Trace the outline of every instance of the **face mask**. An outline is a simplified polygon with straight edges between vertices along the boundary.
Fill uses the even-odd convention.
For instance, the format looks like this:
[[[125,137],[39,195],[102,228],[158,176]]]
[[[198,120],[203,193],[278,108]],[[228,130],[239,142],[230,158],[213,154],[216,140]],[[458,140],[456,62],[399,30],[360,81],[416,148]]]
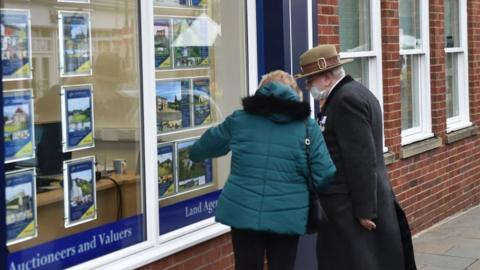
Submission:
[[[317,86],[313,86],[310,88],[310,92],[313,98],[319,100],[326,99],[328,95],[328,90],[323,90],[323,91],[316,87]]]

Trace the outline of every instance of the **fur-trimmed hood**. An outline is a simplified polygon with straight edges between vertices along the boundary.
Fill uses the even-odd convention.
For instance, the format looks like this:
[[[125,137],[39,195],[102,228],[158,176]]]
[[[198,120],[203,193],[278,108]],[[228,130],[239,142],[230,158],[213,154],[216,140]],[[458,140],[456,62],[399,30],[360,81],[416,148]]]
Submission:
[[[294,121],[302,121],[308,118],[312,112],[309,104],[300,101],[295,91],[286,85],[279,83],[273,82],[265,85],[258,89],[255,95],[250,97],[244,98],[242,101],[244,110],[249,113],[266,117],[275,122],[282,123],[286,123]]]

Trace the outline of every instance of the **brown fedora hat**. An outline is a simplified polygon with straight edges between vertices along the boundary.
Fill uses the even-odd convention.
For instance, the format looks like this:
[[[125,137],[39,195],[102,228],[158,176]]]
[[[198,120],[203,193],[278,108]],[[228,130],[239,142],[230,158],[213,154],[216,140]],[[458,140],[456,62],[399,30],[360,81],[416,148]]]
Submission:
[[[317,74],[322,73],[340,66],[344,64],[349,63],[353,61],[353,59],[341,59],[336,50],[335,46],[331,45],[320,45],[307,51],[300,56],[300,64],[302,72],[293,76],[297,79],[308,77]]]

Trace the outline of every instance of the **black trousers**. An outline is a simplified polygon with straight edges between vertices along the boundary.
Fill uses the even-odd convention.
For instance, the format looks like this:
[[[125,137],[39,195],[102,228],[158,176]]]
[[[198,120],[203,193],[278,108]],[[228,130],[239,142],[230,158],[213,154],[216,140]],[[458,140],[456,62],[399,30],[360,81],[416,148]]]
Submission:
[[[299,237],[299,236],[286,235],[264,232],[232,228],[231,234],[235,260],[235,270],[263,270],[264,266],[264,259],[266,253],[268,264],[268,270],[293,270],[295,262]]]

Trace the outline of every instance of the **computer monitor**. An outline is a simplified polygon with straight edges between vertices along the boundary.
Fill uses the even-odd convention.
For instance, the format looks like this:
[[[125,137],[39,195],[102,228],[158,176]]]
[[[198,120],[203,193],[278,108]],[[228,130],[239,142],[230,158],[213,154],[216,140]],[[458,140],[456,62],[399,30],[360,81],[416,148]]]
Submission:
[[[19,162],[14,165],[17,167],[36,167],[37,172],[37,176],[44,176],[61,175],[63,171],[63,161],[66,160],[71,159],[71,153],[63,153],[62,142],[62,126],[61,122],[52,122],[50,123],[34,124],[35,134],[36,158],[30,160]]]

